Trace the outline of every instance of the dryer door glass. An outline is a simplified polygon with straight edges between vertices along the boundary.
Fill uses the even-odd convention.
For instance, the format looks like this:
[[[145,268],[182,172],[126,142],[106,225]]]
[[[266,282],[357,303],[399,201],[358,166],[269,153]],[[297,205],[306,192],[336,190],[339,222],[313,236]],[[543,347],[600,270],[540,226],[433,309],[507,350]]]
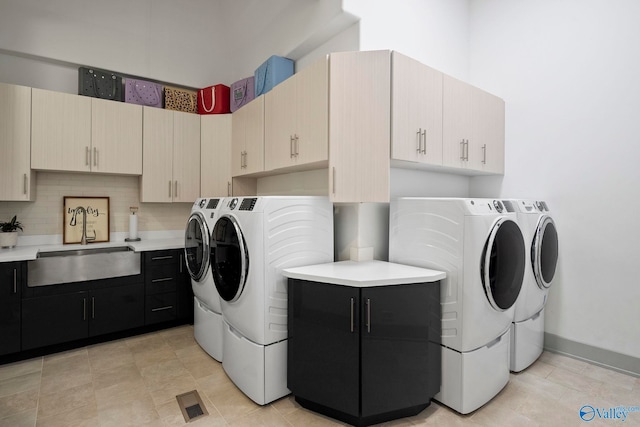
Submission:
[[[493,226],[484,248],[481,261],[481,275],[485,293],[490,303],[496,310],[503,311],[509,309],[515,302],[522,286],[525,267],[525,251],[524,240],[519,226],[513,220],[502,218],[495,222]]]
[[[535,278],[538,285],[541,289],[549,288],[554,277],[556,269],[558,256],[558,236],[555,224],[551,218],[545,215],[541,217],[537,227],[533,242],[531,249],[531,254],[532,266]]]
[[[188,221],[185,233],[185,257],[188,271],[192,279],[196,281],[200,281],[206,273],[209,267],[209,231],[204,218],[201,213],[195,212],[190,217]]]
[[[219,218],[214,227],[210,241],[211,248],[210,252],[211,264],[214,281],[220,297],[226,301],[231,302],[236,301],[243,291],[248,272],[249,264],[249,260],[245,244],[242,233],[236,220],[230,216],[224,215]]]

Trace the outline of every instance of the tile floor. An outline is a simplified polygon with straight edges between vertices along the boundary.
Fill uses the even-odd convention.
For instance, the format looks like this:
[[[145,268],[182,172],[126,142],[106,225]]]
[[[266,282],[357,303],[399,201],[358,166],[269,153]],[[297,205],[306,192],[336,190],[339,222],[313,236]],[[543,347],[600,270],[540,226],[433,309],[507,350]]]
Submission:
[[[193,338],[193,327],[189,325],[0,366],[0,426],[60,426],[159,427],[182,426],[335,426],[344,424],[303,409],[289,396],[262,407],[255,404],[241,393],[226,376],[221,365],[202,351]],[[597,419],[587,423],[580,419],[578,411],[584,404],[605,409],[621,405],[640,406],[640,379],[624,375],[563,356],[545,352],[536,363],[522,373],[512,374],[509,384],[491,402],[471,414],[462,416],[435,402],[417,416],[385,423],[389,426],[437,425],[442,426],[609,426],[620,421]],[[210,414],[186,425],[174,396],[196,388]],[[625,426],[640,425],[640,413],[629,413]]]

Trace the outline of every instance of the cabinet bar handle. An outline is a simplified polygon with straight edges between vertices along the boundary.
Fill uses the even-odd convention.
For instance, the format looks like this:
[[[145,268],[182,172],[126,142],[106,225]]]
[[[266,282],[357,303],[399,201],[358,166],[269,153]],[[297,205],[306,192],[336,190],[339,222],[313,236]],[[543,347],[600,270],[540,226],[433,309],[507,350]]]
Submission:
[[[294,156],[294,136],[292,135],[290,135],[290,158],[293,158]]]
[[[370,299],[368,298],[366,302],[367,310],[367,317],[366,321],[367,331],[369,334],[371,331],[371,315],[370,311],[371,307]]]
[[[172,259],[174,257],[170,255],[168,256],[163,256],[153,257],[151,258],[153,261],[160,260]]]
[[[17,292],[17,269],[14,268],[13,273],[13,293],[16,294]]]
[[[87,315],[86,310],[86,298],[83,298],[83,321],[86,321],[86,313]]]
[[[354,298],[350,298],[350,330],[353,334],[354,330]]]
[[[295,139],[295,156],[298,157],[299,153],[299,136],[296,134],[294,135]]]
[[[27,192],[28,186],[28,180],[26,172],[24,175],[24,193],[26,196]]]
[[[151,282],[153,283],[157,283],[162,282],[169,281],[173,280],[173,277],[166,277],[168,278],[152,279]]]
[[[91,300],[92,308],[92,319],[95,319],[95,297],[93,297],[91,298],[92,302]]]
[[[483,157],[482,164],[486,164],[486,153],[487,147],[485,143],[482,147],[483,153]]]
[[[424,145],[424,149],[423,147],[422,153],[426,155],[427,151],[426,149],[427,145],[426,134],[426,129],[424,129],[422,133],[422,137]]]
[[[178,182],[176,179],[174,187],[175,190],[174,193],[174,198],[178,198]]]
[[[172,306],[166,306],[162,307],[156,308],[151,309],[152,312],[162,311],[171,309],[174,307]]]
[[[98,152],[96,147],[94,147],[94,154],[93,158],[94,166],[97,166],[98,164]]]
[[[417,151],[419,153],[423,152],[422,151],[422,130],[420,127],[419,129],[416,133],[418,138]]]
[[[171,180],[168,182],[169,186],[169,191],[168,193],[170,199],[172,196],[172,182]]]
[[[335,167],[332,167],[332,194],[336,195],[335,194],[336,184],[336,172]]]
[[[229,196],[233,195],[231,193],[231,182],[228,181],[227,190],[228,195],[227,193],[228,197]]]
[[[469,159],[469,141],[467,138],[465,145],[466,149],[465,153],[465,160],[468,161]]]
[[[179,273],[183,273],[183,255],[184,254],[180,253],[179,258]]]
[[[246,150],[244,153],[244,167],[246,170],[247,166],[248,160],[248,154]]]
[[[86,146],[86,155],[85,162],[86,166],[89,166],[90,164],[90,159],[89,161],[90,154],[90,150],[88,146]]]
[[[463,138],[460,144],[461,144],[461,155],[460,159],[464,161],[465,160],[464,151],[465,145],[465,141]]]

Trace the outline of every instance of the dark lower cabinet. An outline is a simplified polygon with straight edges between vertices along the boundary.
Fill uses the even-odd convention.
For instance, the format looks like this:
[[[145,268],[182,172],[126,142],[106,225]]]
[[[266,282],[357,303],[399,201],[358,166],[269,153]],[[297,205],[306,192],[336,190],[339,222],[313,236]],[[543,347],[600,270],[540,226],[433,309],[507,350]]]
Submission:
[[[139,327],[144,324],[144,283],[138,283],[118,286],[60,294],[49,295],[22,299],[22,350],[27,350],[62,343],[124,330]]]
[[[145,324],[149,325],[159,323],[178,320],[193,323],[193,296],[190,279],[184,263],[184,254],[182,250],[172,249],[171,250],[151,251],[145,253]]]
[[[19,352],[21,345],[21,289],[26,269],[26,262],[8,262],[6,263],[0,263],[0,356],[13,353]]]
[[[429,405],[431,398],[440,390],[440,325],[439,282],[431,283],[370,287],[350,287],[293,279],[289,279],[288,292],[288,387],[302,406],[355,425],[368,425],[417,414]]]

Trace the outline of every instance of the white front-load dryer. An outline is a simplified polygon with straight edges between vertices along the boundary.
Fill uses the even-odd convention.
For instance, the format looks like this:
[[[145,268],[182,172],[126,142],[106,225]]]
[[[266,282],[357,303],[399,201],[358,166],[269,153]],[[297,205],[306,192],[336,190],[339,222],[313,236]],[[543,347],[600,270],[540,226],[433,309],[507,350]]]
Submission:
[[[546,202],[530,200],[512,200],[513,204],[516,208],[518,221],[522,229],[525,238],[526,264],[522,290],[515,305],[514,318],[511,328],[511,346],[510,369],[515,372],[519,372],[531,365],[542,354],[544,341],[544,311],[549,291],[555,276],[558,259],[558,236],[556,227]]]
[[[221,208],[224,198],[198,198],[194,204],[185,231],[185,256],[187,268],[191,278],[192,287],[194,294],[194,336],[199,345],[211,356],[218,361],[222,361],[223,351],[223,341],[222,337],[223,329],[220,299],[212,275],[210,261],[210,234],[217,218],[217,212]]]
[[[509,378],[509,332],[514,313],[514,304],[521,289],[525,266],[525,252],[523,235],[517,221],[515,210],[510,202],[490,199],[400,198],[390,203],[389,261],[399,263],[445,271],[448,276],[441,282],[442,350],[442,373],[441,390],[434,398],[463,414],[475,410],[493,398],[506,384]]]
[[[327,197],[295,196],[262,196],[226,199],[212,232],[210,244],[213,277],[220,296],[224,323],[223,346],[223,368],[231,380],[249,397],[257,403],[263,405],[290,393],[286,385],[287,283],[281,269],[329,262],[333,261],[333,206]]]

